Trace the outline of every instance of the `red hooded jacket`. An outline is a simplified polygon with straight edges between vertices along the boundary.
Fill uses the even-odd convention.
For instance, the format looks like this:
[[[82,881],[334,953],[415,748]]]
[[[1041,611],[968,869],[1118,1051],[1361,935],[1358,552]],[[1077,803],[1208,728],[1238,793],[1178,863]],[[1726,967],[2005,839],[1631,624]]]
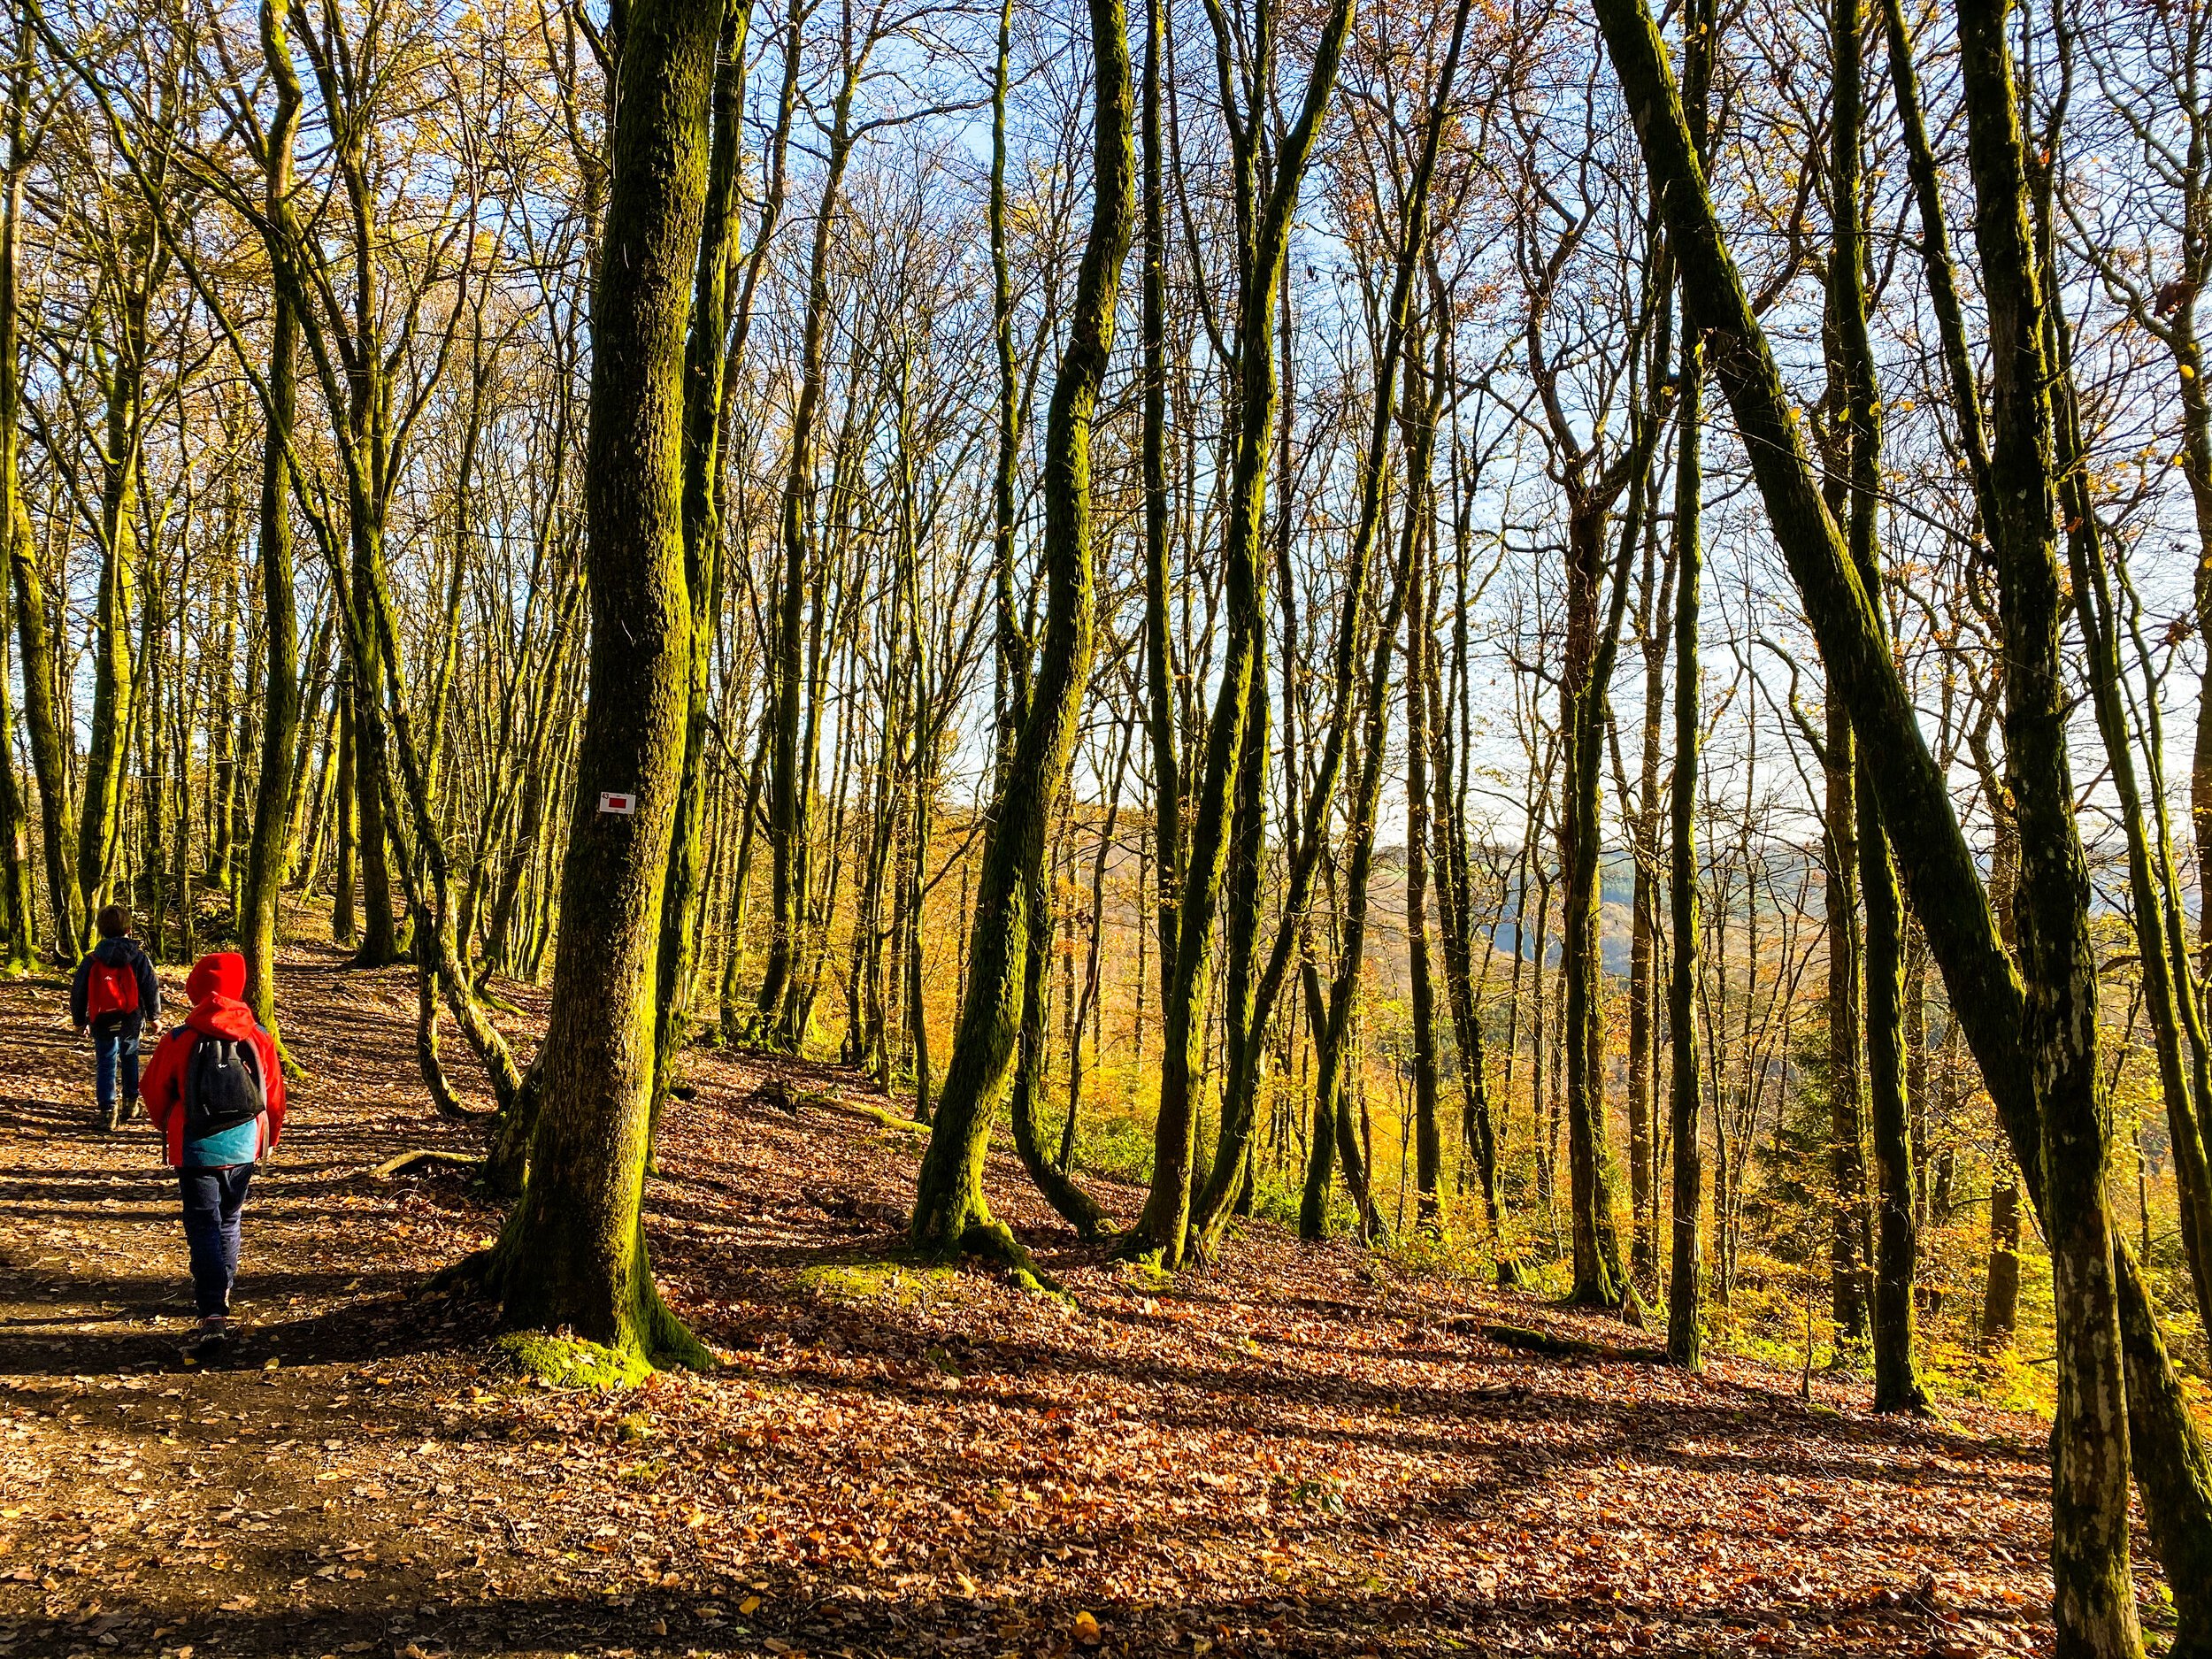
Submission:
[[[192,1008],[184,1024],[165,1034],[153,1052],[140,1087],[150,1125],[164,1136],[168,1164],[181,1166],[185,1121],[182,1094],[192,1045],[200,1033],[251,1042],[261,1064],[267,1109],[261,1120],[257,1157],[264,1156],[277,1144],[285,1115],[284,1079],[274,1041],[257,1023],[250,1008],[240,999],[246,982],[246,964],[242,955],[226,952],[204,956],[192,969],[186,986]]]

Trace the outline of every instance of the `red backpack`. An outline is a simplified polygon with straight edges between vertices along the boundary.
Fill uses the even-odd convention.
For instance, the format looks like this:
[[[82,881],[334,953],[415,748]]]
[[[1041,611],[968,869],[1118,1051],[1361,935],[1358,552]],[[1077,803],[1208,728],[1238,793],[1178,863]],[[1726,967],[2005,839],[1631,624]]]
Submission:
[[[134,966],[127,964],[119,967],[96,957],[90,964],[87,991],[87,1018],[95,1018],[107,1015],[134,1013],[140,1009],[139,990]]]

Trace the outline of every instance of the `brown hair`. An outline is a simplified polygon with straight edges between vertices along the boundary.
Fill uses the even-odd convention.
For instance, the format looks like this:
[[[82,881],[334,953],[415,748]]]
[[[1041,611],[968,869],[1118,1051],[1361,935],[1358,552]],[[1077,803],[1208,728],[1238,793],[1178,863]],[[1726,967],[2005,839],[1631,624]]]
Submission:
[[[119,938],[128,934],[131,929],[131,917],[127,909],[121,904],[112,903],[102,908],[96,918],[96,929],[104,938]]]

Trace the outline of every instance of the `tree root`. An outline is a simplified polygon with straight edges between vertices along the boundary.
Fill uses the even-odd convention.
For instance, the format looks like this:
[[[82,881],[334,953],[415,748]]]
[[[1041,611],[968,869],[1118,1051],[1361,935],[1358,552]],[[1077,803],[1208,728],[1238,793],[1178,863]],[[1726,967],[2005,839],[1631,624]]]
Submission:
[[[1532,1328],[1496,1323],[1476,1323],[1472,1333],[1499,1346],[1556,1357],[1608,1357],[1612,1351],[1601,1344],[1584,1339],[1563,1336]]]
[[[641,1290],[641,1304],[637,1312],[637,1340],[644,1358],[655,1370],[680,1369],[703,1371],[716,1370],[719,1363],[712,1353],[666,1305],[649,1278]]]
[[[424,1294],[436,1295],[459,1290],[496,1296],[500,1279],[496,1247],[487,1247],[472,1252],[434,1273],[424,1286]]]
[[[1033,1293],[1055,1298],[1072,1310],[1078,1305],[1072,1294],[1038,1263],[1002,1222],[994,1220],[971,1225],[960,1237],[959,1252],[995,1262],[1005,1269],[1017,1286]]]
[[[374,1167],[371,1172],[375,1179],[387,1179],[417,1167],[431,1164],[472,1168],[483,1165],[483,1155],[431,1148],[419,1148],[398,1155]]]

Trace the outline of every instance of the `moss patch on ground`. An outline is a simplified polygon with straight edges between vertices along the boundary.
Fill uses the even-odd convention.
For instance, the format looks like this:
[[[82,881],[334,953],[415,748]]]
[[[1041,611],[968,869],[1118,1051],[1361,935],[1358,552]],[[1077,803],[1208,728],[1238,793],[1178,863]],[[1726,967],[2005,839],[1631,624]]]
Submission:
[[[555,1386],[607,1391],[639,1386],[654,1370],[641,1356],[581,1339],[526,1331],[507,1333],[495,1339],[494,1346],[522,1374]]]
[[[918,1306],[954,1282],[956,1274],[951,1267],[912,1262],[878,1259],[822,1264],[803,1270],[796,1278],[799,1286],[821,1299],[855,1304],[887,1302],[901,1306]]]

